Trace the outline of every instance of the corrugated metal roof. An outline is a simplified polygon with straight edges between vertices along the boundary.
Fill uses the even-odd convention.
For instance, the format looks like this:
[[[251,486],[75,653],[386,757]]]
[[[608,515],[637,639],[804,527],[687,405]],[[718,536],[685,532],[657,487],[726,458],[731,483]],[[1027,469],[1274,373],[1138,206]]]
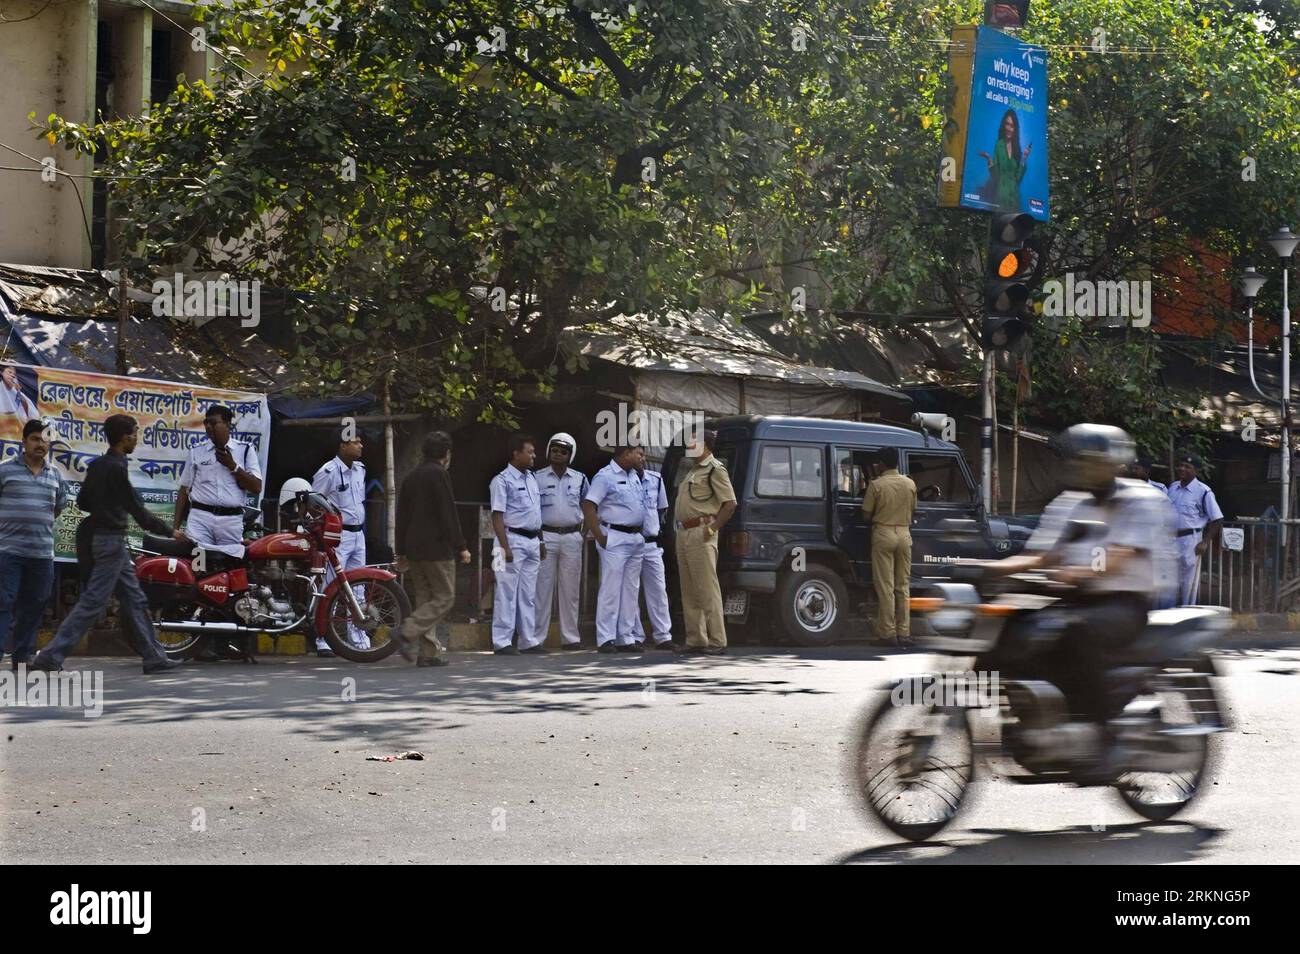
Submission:
[[[673,313],[664,325],[638,315],[621,315],[567,328],[563,337],[582,355],[641,370],[765,379],[788,383],[867,392],[901,401],[909,401],[905,393],[856,372],[801,364],[783,355],[749,328],[724,320],[702,310],[693,314]]]

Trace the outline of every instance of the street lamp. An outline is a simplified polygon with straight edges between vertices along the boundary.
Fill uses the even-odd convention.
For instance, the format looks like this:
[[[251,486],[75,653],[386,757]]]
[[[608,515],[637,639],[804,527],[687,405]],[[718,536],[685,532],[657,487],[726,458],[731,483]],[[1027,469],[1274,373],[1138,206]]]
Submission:
[[[1300,240],[1286,225],[1268,239],[1280,259],[1283,275],[1281,413],[1282,427],[1281,482],[1281,540],[1284,546],[1288,535],[1286,522],[1289,517],[1291,452],[1290,393],[1290,353],[1289,268],[1294,251]]]
[[[1283,226],[1267,240],[1281,260],[1283,278],[1282,313],[1282,375],[1280,400],[1282,431],[1282,439],[1280,475],[1281,479],[1281,539],[1284,545],[1287,535],[1287,526],[1285,522],[1289,517],[1291,457],[1290,389],[1290,349],[1289,270],[1292,257],[1300,240],[1287,226]],[[1240,287],[1247,302],[1248,326],[1248,358],[1251,382],[1257,392],[1267,400],[1271,400],[1256,383],[1253,365],[1253,308],[1255,300],[1266,280],[1249,266],[1239,278]]]

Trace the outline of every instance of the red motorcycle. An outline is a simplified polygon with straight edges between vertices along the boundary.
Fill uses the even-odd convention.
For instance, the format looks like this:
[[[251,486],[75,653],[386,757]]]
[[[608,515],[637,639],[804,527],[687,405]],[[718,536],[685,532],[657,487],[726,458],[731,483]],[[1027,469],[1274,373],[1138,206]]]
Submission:
[[[342,535],[342,518],[336,507],[321,494],[301,492],[290,531],[272,532],[248,541],[243,559],[210,550],[198,551],[192,543],[146,534],[136,551],[135,572],[148,601],[160,639],[170,658],[185,659],[197,653],[201,636],[216,636],[215,644],[224,647],[235,641],[244,647],[240,655],[252,661],[251,647],[259,634],[266,633],[274,639],[287,633],[303,633],[310,649],[320,635],[338,656],[356,662],[375,662],[388,656],[399,646],[394,635],[411,611],[409,599],[393,573],[383,567],[369,566],[343,571],[335,552]],[[265,528],[254,522],[261,512],[247,507],[246,530],[265,533]],[[370,649],[357,648],[348,635],[362,630],[369,638]],[[334,578],[326,585],[326,566],[333,568]]]

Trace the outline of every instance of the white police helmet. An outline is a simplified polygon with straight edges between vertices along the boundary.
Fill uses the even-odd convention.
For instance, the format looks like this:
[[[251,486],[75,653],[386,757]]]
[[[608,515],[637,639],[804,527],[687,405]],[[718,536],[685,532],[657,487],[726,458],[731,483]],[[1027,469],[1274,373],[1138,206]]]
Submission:
[[[299,493],[312,491],[312,484],[302,477],[296,477],[286,480],[281,489],[279,496],[279,505],[282,509],[287,504],[295,502]]]
[[[549,461],[550,446],[557,443],[567,445],[570,449],[570,453],[569,464],[572,465],[576,457],[576,441],[570,434],[563,432],[558,432],[550,437],[547,444],[546,453],[546,457]]]

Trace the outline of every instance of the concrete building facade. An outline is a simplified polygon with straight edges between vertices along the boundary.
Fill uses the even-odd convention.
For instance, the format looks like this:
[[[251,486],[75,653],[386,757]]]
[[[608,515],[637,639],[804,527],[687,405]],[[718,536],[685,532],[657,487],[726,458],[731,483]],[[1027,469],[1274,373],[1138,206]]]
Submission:
[[[53,113],[76,122],[146,115],[151,105],[166,100],[183,74],[187,81],[211,78],[215,55],[191,35],[193,3],[161,0],[0,0],[0,262],[73,268],[101,268],[116,262],[107,182],[92,180],[95,158],[79,156],[36,135],[28,114],[41,120]],[[52,183],[42,178],[42,161],[50,157],[61,172]]]

